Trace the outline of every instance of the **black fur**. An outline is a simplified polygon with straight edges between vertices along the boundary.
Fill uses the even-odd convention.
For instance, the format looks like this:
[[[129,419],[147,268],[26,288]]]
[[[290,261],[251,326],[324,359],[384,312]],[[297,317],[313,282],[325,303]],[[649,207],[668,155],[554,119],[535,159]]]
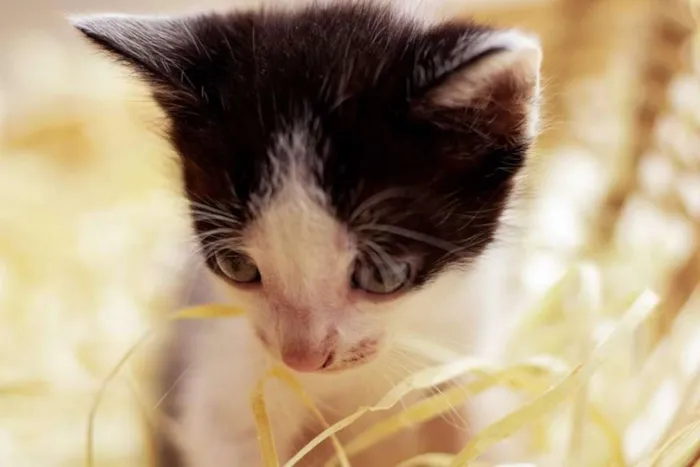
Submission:
[[[447,265],[467,263],[492,242],[516,173],[522,168],[530,141],[523,128],[525,112],[519,84],[505,78],[488,86],[487,94],[460,109],[437,106],[429,96],[456,73],[464,72],[497,49],[474,56],[469,46],[491,30],[469,23],[449,23],[426,28],[378,7],[356,4],[348,6],[311,7],[295,12],[249,12],[164,20],[136,20],[116,35],[87,21],[77,25],[88,37],[138,71],[152,87],[154,96],[170,118],[170,137],[183,162],[186,193],[198,202],[218,202],[228,205],[243,226],[257,214],[250,201],[269,185],[269,151],[275,135],[302,121],[314,138],[314,147],[304,157],[317,159],[319,183],[328,194],[335,214],[357,237],[358,245],[369,237],[392,253],[410,252],[423,260],[414,284],[420,285]],[[350,223],[351,213],[366,199],[388,188],[397,193]],[[359,227],[369,221],[392,228],[370,232]],[[195,224],[199,233],[215,227],[199,220]],[[407,231],[421,233],[412,239],[403,234]]]

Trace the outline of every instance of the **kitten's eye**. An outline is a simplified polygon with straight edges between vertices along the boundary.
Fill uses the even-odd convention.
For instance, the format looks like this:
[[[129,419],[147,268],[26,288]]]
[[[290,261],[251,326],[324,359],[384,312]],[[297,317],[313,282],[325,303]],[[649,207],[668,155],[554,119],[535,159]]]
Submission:
[[[355,264],[351,280],[354,287],[373,294],[390,294],[399,290],[408,285],[412,277],[412,267],[409,262],[398,260],[392,261],[390,265],[382,264],[379,266],[373,262],[369,262],[358,260]]]
[[[217,252],[215,258],[216,264],[220,271],[230,279],[239,283],[251,283],[260,281],[261,277],[258,269],[252,259],[245,255],[231,251]]]

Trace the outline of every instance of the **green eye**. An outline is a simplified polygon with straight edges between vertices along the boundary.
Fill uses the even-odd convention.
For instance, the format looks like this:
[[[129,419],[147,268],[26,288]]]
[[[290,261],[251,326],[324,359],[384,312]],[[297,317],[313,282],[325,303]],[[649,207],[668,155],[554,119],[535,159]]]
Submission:
[[[228,250],[227,251],[217,252],[215,256],[215,263],[220,272],[233,281],[239,283],[250,283],[259,282],[261,278],[259,270],[251,258],[243,254]]]
[[[391,294],[407,286],[412,278],[412,266],[408,261],[395,260],[388,264],[378,264],[372,261],[358,260],[355,264],[351,279],[353,287],[374,294]]]

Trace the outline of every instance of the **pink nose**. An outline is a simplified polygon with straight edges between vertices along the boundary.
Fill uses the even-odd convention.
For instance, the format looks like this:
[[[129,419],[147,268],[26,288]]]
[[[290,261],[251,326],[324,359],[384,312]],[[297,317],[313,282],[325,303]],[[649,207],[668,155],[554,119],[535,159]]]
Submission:
[[[332,358],[332,353],[330,350],[325,352],[299,348],[290,348],[282,350],[282,360],[291,369],[301,372],[312,372],[320,370],[330,365]]]

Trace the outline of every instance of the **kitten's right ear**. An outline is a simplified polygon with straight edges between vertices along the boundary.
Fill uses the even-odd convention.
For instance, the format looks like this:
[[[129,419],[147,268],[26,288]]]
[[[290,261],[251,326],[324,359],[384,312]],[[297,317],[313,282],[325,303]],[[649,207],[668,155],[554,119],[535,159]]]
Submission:
[[[169,18],[121,15],[70,16],[71,23],[89,39],[101,49],[107,52],[119,61],[124,63],[155,85],[169,85],[183,89],[193,84],[186,81],[185,68],[197,57],[192,57],[192,48],[187,46],[186,41],[190,33],[188,18]]]
[[[499,136],[506,140],[530,141],[536,136],[538,124],[540,83],[540,70],[542,59],[542,51],[538,40],[532,36],[511,30],[474,31],[468,30],[445,51],[439,49],[434,55],[434,60],[429,67],[419,67],[416,81],[422,85],[424,93],[417,103],[417,107],[432,119],[450,127],[459,128],[466,124],[465,130],[490,135],[491,140]],[[459,28],[447,32],[459,33]],[[471,112],[471,118],[464,118],[466,114]]]

